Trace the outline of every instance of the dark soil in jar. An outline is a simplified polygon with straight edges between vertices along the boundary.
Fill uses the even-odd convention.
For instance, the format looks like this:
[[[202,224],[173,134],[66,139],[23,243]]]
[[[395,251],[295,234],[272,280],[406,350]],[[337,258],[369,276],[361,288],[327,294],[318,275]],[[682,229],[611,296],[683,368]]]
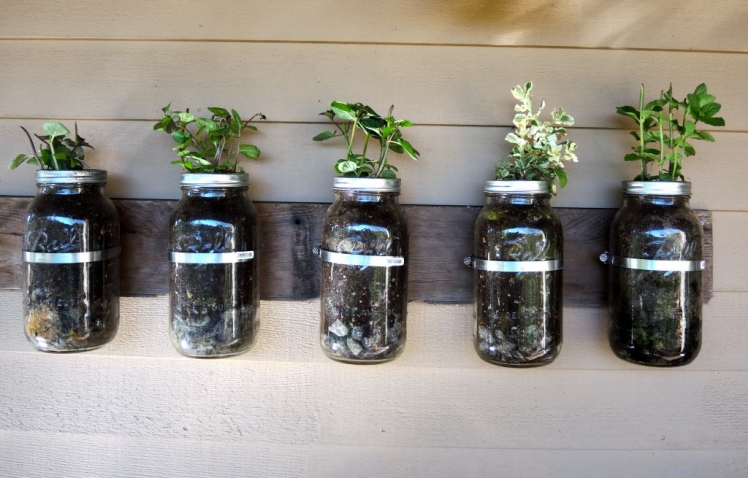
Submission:
[[[69,264],[23,263],[26,288],[24,302],[25,334],[37,349],[50,352],[72,352],[94,349],[105,345],[115,337],[119,324],[119,256],[103,261]],[[54,194],[39,194],[31,201],[26,217],[24,236],[24,250],[32,252],[67,253],[102,251],[119,246],[119,226],[116,209],[109,199],[101,195],[97,188],[91,186],[66,188],[57,186]]]
[[[562,340],[562,301],[563,271],[537,272],[499,272],[474,270],[476,325],[474,343],[476,351],[482,359],[495,364],[519,367],[544,365],[553,361],[560,351]],[[542,261],[562,259],[563,235],[560,221],[551,208],[535,204],[514,204],[507,202],[499,205],[485,205],[476,223],[474,253],[476,258],[505,261]]]
[[[614,353],[624,360],[645,365],[668,367],[688,364],[696,357],[701,346],[702,320],[702,272],[669,272],[637,270],[610,266],[610,301],[609,342]],[[693,211],[687,207],[667,207],[673,200],[631,196],[627,200],[627,205],[616,213],[611,230],[611,252],[617,256],[655,260],[701,260],[703,256],[702,229]],[[650,201],[660,202],[653,205]]]
[[[337,360],[360,363],[373,363],[392,360],[402,353],[406,340],[408,233],[406,219],[398,205],[392,202],[360,202],[346,201],[333,204],[327,214],[323,227],[323,249],[335,252],[368,255],[405,257],[405,265],[397,267],[376,267],[352,266],[322,262],[321,286],[321,346],[329,357]]]
[[[170,337],[175,348],[184,355],[192,357],[215,357],[235,355],[248,351],[255,342],[260,324],[258,315],[259,295],[258,255],[259,235],[256,210],[248,199],[237,191],[227,197],[220,194],[213,197],[190,197],[189,201],[181,200],[171,217],[170,249],[175,252],[223,253],[255,250],[255,259],[231,264],[170,264],[172,285],[170,296]]]

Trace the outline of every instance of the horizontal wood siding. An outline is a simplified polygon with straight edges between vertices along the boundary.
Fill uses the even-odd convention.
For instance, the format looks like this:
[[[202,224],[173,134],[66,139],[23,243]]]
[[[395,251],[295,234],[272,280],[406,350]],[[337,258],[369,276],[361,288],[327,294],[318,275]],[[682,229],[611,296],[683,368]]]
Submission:
[[[202,114],[208,106],[229,106],[248,116],[260,110],[269,117],[248,140],[262,149],[261,159],[243,164],[251,176],[250,197],[263,208],[264,218],[300,235],[283,235],[281,266],[265,269],[262,279],[297,298],[315,296],[315,259],[305,252],[331,191],[334,162],[344,153],[341,142],[315,143],[310,138],[329,127],[319,114],[335,99],[366,102],[382,113],[393,103],[395,115],[417,123],[404,133],[422,154],[419,162],[395,158],[403,184],[401,202],[409,207],[422,241],[435,212],[450,211],[449,230],[441,237],[458,260],[471,232],[466,227],[483,201],[482,185],[508,151],[514,101],[509,89],[532,79],[537,104],[543,97],[551,108],[562,106],[577,120],[569,136],[578,143],[579,163],[567,165],[571,183],[552,200],[555,208],[584,211],[566,226],[571,237],[621,205],[620,183],[637,175],[637,165],[621,160],[635,143],[628,133],[634,124],[615,114],[615,106],[636,104],[640,82],[652,96],[671,83],[680,97],[703,81],[722,104],[726,128],[712,128],[716,143],[695,142],[697,156],[686,159],[684,172],[693,185],[692,207],[712,212],[714,295],[704,309],[704,341],[699,357],[689,366],[668,370],[639,367],[617,359],[608,348],[606,307],[571,307],[567,293],[562,353],[552,365],[530,370],[505,369],[482,362],[472,348],[472,305],[409,303],[407,349],[395,362],[368,368],[339,364],[326,359],[318,345],[319,300],[262,300],[259,342],[248,354],[226,360],[187,360],[171,347],[167,334],[168,296],[122,298],[120,331],[113,342],[99,350],[73,355],[36,353],[23,336],[21,290],[0,290],[0,476],[150,477],[154,476],[299,477],[403,476],[748,477],[748,260],[744,250],[748,229],[748,196],[744,193],[748,111],[748,5],[741,0],[683,1],[420,0],[342,1],[265,0],[76,2],[54,7],[41,0],[5,2],[0,15],[0,197],[0,282],[18,281],[19,226],[26,198],[35,195],[34,168],[4,169],[10,159],[30,148],[18,125],[37,131],[48,120],[77,121],[81,134],[97,148],[86,156],[93,166],[109,170],[108,195],[128,204],[138,221],[127,222],[125,232],[130,250],[124,271],[145,287],[163,286],[163,274],[141,275],[163,243],[164,219],[181,190],[170,137],[151,129],[166,103]],[[441,291],[459,296],[469,291],[469,272],[450,262],[433,262],[453,283],[418,283],[419,299]],[[587,271],[566,279],[589,297],[604,289],[599,277]],[[597,253],[599,239],[567,243],[567,256]],[[304,273],[288,281],[288,251],[304,259]]]

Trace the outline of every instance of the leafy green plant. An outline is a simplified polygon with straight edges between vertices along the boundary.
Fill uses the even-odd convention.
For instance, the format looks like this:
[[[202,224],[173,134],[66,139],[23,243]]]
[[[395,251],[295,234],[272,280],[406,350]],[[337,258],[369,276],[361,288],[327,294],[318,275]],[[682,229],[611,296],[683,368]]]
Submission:
[[[161,130],[171,135],[177,145],[174,149],[180,158],[171,163],[181,165],[186,171],[194,173],[229,173],[237,171],[239,154],[251,159],[259,157],[260,151],[256,146],[249,144],[241,144],[240,140],[244,130],[258,131],[256,127],[249,124],[256,118],[267,119],[262,113],[254,114],[247,122],[242,119],[235,109],[230,111],[219,107],[209,107],[208,110],[212,113],[212,117],[198,117],[187,111],[171,111],[170,104],[162,109],[164,116],[152,129]],[[244,172],[240,166],[239,171]]]
[[[397,120],[391,115],[394,105],[390,107],[386,117],[382,117],[371,108],[360,103],[346,103],[338,101],[332,101],[330,109],[319,114],[330,119],[338,131],[326,131],[315,136],[313,141],[322,141],[341,136],[345,138],[347,146],[346,157],[338,160],[335,166],[335,171],[348,177],[356,177],[395,178],[397,168],[388,162],[388,152],[393,151],[398,154],[407,153],[412,159],[417,160],[420,154],[408,141],[403,138],[401,128],[410,127],[414,124],[407,120]],[[377,139],[380,145],[378,157],[373,158],[366,157],[371,137]],[[364,137],[362,151],[359,155],[353,151],[355,135],[358,130],[363,131]],[[337,117],[343,122],[336,122]]]
[[[531,81],[524,85],[518,85],[512,90],[512,94],[519,102],[515,107],[516,114],[513,121],[515,132],[507,135],[505,139],[514,145],[508,157],[497,165],[495,169],[497,180],[530,180],[553,181],[557,178],[562,188],[568,183],[568,177],[564,169],[564,161],[578,161],[574,152],[577,146],[573,141],[560,141],[567,133],[565,126],[574,125],[574,120],[560,107],[551,112],[551,121],[541,121],[539,117],[545,106],[544,99],[536,113],[533,112],[531,91],[533,86]],[[555,182],[551,182],[551,190],[555,195],[556,189]]]
[[[617,113],[635,120],[639,129],[630,133],[640,144],[631,148],[635,153],[629,153],[623,158],[627,161],[641,161],[641,172],[634,180],[647,181],[657,180],[668,181],[685,180],[682,171],[684,157],[695,155],[695,150],[689,141],[694,140],[716,141],[709,132],[696,130],[698,122],[713,126],[725,126],[724,118],[714,116],[721,110],[721,105],[715,101],[715,96],[708,94],[706,85],[702,83],[684,99],[679,101],[673,97],[672,86],[666,91],[661,91],[660,97],[645,104],[645,92],[644,85],[640,85],[639,109],[629,106],[617,107]],[[650,175],[649,167],[653,163],[657,165],[657,175]]]
[[[43,124],[42,129],[47,135],[34,135],[40,142],[38,150],[29,132],[22,125],[21,127],[31,143],[33,154],[19,154],[9,165],[9,169],[14,169],[25,162],[29,164],[38,166],[42,169],[61,170],[80,170],[88,167],[84,160],[84,148],[94,148],[79,136],[76,122],[74,129],[74,137],[69,137],[70,132],[61,122],[50,122]]]

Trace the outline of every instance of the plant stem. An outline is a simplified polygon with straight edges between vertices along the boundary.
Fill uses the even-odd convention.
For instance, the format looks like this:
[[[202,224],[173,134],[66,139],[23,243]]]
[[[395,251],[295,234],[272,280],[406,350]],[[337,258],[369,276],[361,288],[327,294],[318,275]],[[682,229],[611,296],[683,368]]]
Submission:
[[[41,160],[38,154],[37,153],[33,140],[31,137],[30,133],[22,126],[20,126],[23,131],[24,131],[30,142],[32,149],[32,151],[34,155],[42,166]]]
[[[642,83],[640,87],[639,115],[639,125],[640,147],[641,162],[642,172],[641,176],[643,181],[647,179],[646,168],[646,158],[643,156],[645,151],[644,132],[644,119],[642,113],[644,106],[644,84]]]

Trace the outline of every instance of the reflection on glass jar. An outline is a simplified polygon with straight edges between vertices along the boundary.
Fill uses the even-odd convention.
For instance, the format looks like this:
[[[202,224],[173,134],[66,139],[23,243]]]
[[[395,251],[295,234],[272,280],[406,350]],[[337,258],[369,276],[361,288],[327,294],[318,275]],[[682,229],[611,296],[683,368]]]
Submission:
[[[624,204],[614,217],[610,232],[609,286],[610,304],[609,337],[610,346],[618,357],[631,362],[645,365],[669,367],[688,364],[695,358],[701,346],[703,231],[699,221],[689,204],[690,182],[653,182],[625,181],[624,186]]]
[[[248,351],[255,342],[259,328],[259,298],[258,249],[260,239],[256,209],[246,196],[249,181],[246,173],[220,174],[195,174],[185,173],[182,177],[182,197],[170,218],[169,248],[170,253],[170,337],[175,348],[184,355],[192,357],[219,357],[239,354]]]
[[[25,219],[23,238],[25,335],[38,350],[50,352],[71,352],[95,349],[111,341],[116,335],[119,324],[119,268],[120,234],[117,210],[111,200],[102,194],[108,173],[100,170],[61,171],[53,170],[39,170],[36,176],[38,191],[28,208]]]
[[[323,243],[319,252],[323,259],[321,278],[321,346],[327,356],[336,360],[355,363],[374,363],[392,360],[402,353],[406,339],[408,230],[406,219],[398,201],[400,186],[400,179],[354,178],[335,178],[334,184],[335,200],[328,210],[323,225]]]
[[[475,223],[473,255],[470,264],[474,269],[474,293],[475,303],[474,346],[480,358],[493,364],[516,367],[536,366],[551,363],[559,353],[562,343],[563,234],[561,223],[550,205],[550,183],[541,181],[487,181],[485,189],[486,197],[485,204]]]

